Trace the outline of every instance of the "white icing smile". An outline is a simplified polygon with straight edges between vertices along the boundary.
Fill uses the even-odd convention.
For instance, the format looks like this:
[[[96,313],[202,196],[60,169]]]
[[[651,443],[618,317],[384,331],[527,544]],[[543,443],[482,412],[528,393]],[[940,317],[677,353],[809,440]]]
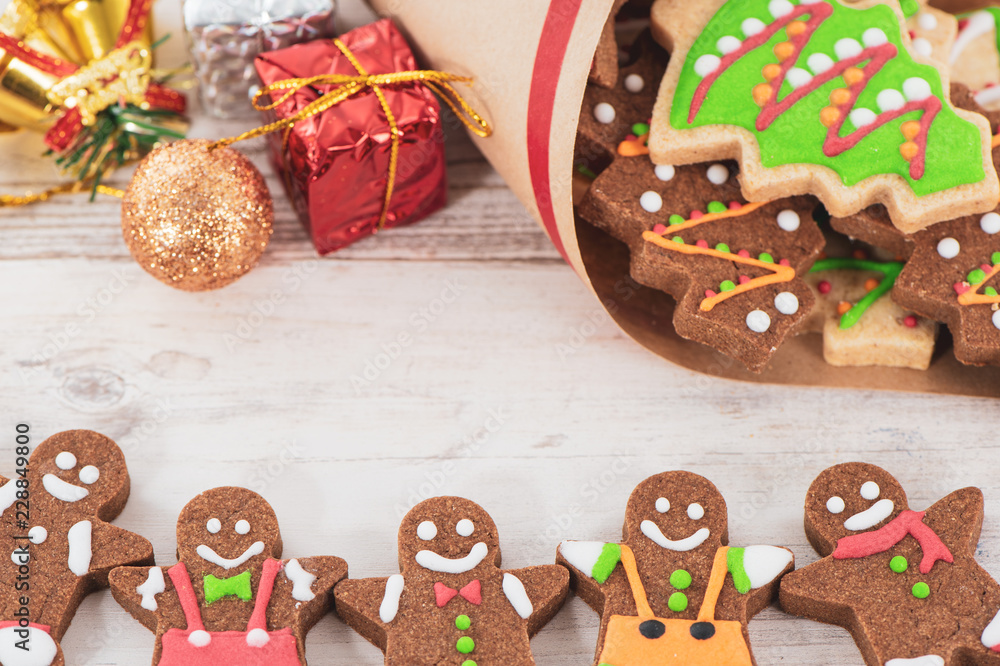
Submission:
[[[710,534],[709,528],[702,528],[698,530],[690,536],[680,540],[671,540],[664,536],[659,527],[653,521],[647,520],[643,520],[640,526],[642,533],[648,538],[658,545],[665,549],[681,552],[686,552],[695,549],[704,543]]]
[[[853,515],[846,520],[843,525],[847,529],[853,531],[858,531],[870,529],[890,516],[894,509],[894,504],[892,500],[886,499],[882,499],[877,502],[866,510]]]
[[[256,541],[247,548],[241,555],[234,559],[223,558],[210,547],[203,544],[198,546],[196,550],[197,554],[203,559],[228,570],[243,564],[251,558],[262,553],[265,547],[263,541]]]
[[[467,572],[479,565],[488,553],[488,546],[483,542],[477,542],[466,556],[454,559],[450,559],[432,551],[426,550],[419,551],[415,557],[416,562],[423,568],[436,572],[458,574]]]
[[[45,474],[42,479],[43,487],[49,494],[55,498],[65,502],[75,502],[86,498],[89,494],[88,490],[69,483],[52,474]]]

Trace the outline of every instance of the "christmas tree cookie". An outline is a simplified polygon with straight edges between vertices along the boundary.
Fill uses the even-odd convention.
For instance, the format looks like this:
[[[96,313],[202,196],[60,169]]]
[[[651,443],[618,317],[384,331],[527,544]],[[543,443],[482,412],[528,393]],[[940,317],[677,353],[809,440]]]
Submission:
[[[968,85],[975,93],[977,102],[987,109],[994,110],[1000,109],[1000,31],[997,26],[1000,19],[1000,5],[988,7],[971,13],[961,15],[959,23],[959,30],[949,56],[950,74],[953,80]]]
[[[740,160],[743,192],[750,201],[766,201],[797,194],[816,194],[834,216],[847,216],[877,202],[885,205],[894,224],[909,234],[947,217],[988,212],[1000,201],[1000,186],[990,160],[991,134],[983,117],[951,107],[946,76],[912,50],[898,3],[867,0],[846,4],[837,0],[710,0],[694,3],[683,0],[657,0],[652,15],[655,35],[673,53],[651,121],[650,154],[656,164],[684,164],[731,158]]]

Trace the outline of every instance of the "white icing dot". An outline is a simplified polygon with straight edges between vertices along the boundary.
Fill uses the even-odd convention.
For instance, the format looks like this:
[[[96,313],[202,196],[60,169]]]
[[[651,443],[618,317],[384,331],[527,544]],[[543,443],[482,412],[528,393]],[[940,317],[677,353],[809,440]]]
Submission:
[[[742,41],[730,34],[719,39],[717,43],[717,48],[722,54],[727,55],[739,49],[742,45]]]
[[[931,96],[932,93],[930,85],[926,80],[918,77],[914,77],[906,80],[903,85],[903,92],[908,101],[920,101]]]
[[[664,497],[661,497],[656,500],[655,505],[656,510],[660,513],[664,513],[668,512],[670,507],[670,503],[668,499]]]
[[[60,469],[65,470],[69,470],[76,466],[77,460],[74,454],[67,451],[65,451],[58,454],[55,459],[56,466]]]
[[[924,38],[917,38],[913,40],[913,45],[914,49],[919,55],[927,57],[931,56],[933,51],[933,46],[931,42]]]
[[[195,630],[189,634],[188,639],[190,644],[196,647],[206,647],[211,641],[211,636],[206,630]]]
[[[834,65],[834,61],[827,55],[823,53],[814,53],[807,58],[807,65],[814,74],[821,74],[831,69]]]
[[[923,12],[918,15],[917,21],[919,26],[922,30],[929,31],[936,30],[939,24],[937,17],[933,13]]]
[[[746,320],[747,327],[752,331],[758,333],[764,333],[769,329],[771,322],[770,316],[766,313],[760,310],[754,310],[747,315]]]
[[[992,322],[996,329],[1000,329],[1000,310],[997,311],[992,314]]]
[[[474,530],[474,524],[471,520],[467,519],[462,519],[457,523],[456,527],[456,531],[460,536],[467,537],[473,534]]]
[[[980,223],[981,228],[985,233],[993,235],[1000,232],[1000,215],[994,212],[990,212],[982,217]]]
[[[644,210],[650,213],[657,213],[662,209],[663,205],[662,197],[658,193],[651,191],[645,191],[640,197],[639,203]]]
[[[712,184],[719,185],[723,185],[728,181],[730,174],[728,169],[723,164],[714,164],[707,169],[707,178]]]
[[[687,510],[687,514],[690,519],[695,520],[699,520],[704,517],[705,511],[701,505],[697,503],[693,503],[688,506]]]
[[[862,45],[856,40],[849,38],[845,38],[835,42],[834,50],[839,60],[844,60],[856,57],[862,53],[863,49]]]
[[[941,240],[937,246],[937,250],[940,256],[946,259],[952,259],[958,256],[961,250],[959,242],[953,238],[949,237]]]
[[[82,468],[79,474],[80,481],[88,485],[95,483],[100,478],[100,470],[95,466],[89,465]]]
[[[642,91],[645,85],[644,79],[640,75],[632,73],[625,77],[624,82],[624,86],[627,91],[633,93],[638,93]]]
[[[418,526],[417,531],[417,535],[421,540],[428,541],[434,539],[437,534],[437,526],[431,521],[423,521]]]
[[[776,220],[777,220],[778,227],[787,232],[793,232],[799,229],[801,220],[799,215],[794,210],[784,210],[778,213]]]
[[[868,108],[859,107],[851,111],[849,115],[849,119],[856,127],[860,128],[871,124],[875,122],[878,116]]]
[[[741,29],[747,37],[753,36],[758,34],[765,30],[766,26],[762,21],[756,18],[748,18],[742,22]]]
[[[774,303],[776,308],[781,314],[788,315],[793,315],[798,312],[800,304],[796,294],[789,292],[781,292],[775,296]]]
[[[251,527],[248,521],[244,520],[239,520],[235,525],[235,531],[239,534],[244,535],[249,532]]]
[[[795,67],[790,69],[786,75],[786,80],[792,88],[799,88],[809,84],[812,79],[812,75],[807,71],[801,68]]]
[[[47,538],[47,531],[45,527],[39,525],[31,528],[28,533],[29,540],[35,544],[42,544]]]
[[[221,523],[219,519],[215,518],[212,518],[207,521],[206,526],[207,531],[214,534],[218,533],[221,529]]]
[[[246,642],[249,647],[260,648],[268,644],[270,637],[265,629],[258,627],[248,632],[246,636]]]
[[[881,111],[886,112],[898,110],[905,106],[906,101],[902,93],[894,89],[885,89],[879,93],[876,99],[876,103]]]
[[[675,176],[676,172],[675,167],[671,165],[657,165],[654,170],[655,176],[661,181],[667,182],[672,180]]]
[[[830,513],[837,514],[842,513],[845,509],[845,502],[840,496],[833,496],[828,499],[826,505],[827,509]]]
[[[780,18],[789,14],[794,10],[794,6],[787,0],[771,0],[768,6],[768,10],[775,19]]]
[[[609,124],[615,121],[616,116],[616,112],[614,108],[611,104],[604,102],[596,104],[593,110],[594,119],[603,124]]]
[[[717,56],[713,54],[707,54],[700,57],[696,62],[694,68],[695,71],[699,76],[704,77],[715,71],[721,64],[721,59]]]
[[[882,30],[877,28],[869,28],[863,33],[862,40],[866,47],[875,47],[888,43],[888,38]]]
[[[877,483],[871,481],[867,481],[860,487],[860,495],[867,500],[874,500],[878,498],[880,494],[880,489]]]

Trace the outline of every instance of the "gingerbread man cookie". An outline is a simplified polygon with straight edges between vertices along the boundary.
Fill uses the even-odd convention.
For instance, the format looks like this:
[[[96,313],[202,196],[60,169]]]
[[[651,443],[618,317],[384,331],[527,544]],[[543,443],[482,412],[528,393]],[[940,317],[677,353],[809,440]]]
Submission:
[[[123,453],[111,439],[92,431],[76,430],[59,433],[42,442],[32,453],[23,473],[9,480],[0,477],[0,505],[5,542],[12,552],[0,559],[0,575],[8,591],[0,618],[0,662],[5,666],[60,666],[66,662],[59,643],[85,594],[107,584],[109,571],[118,566],[153,562],[152,545],[142,537],[107,523],[123,510],[131,486]]]
[[[771,546],[728,547],[728,519],[725,501],[713,483],[694,473],[673,470],[649,477],[635,488],[627,503],[622,543],[566,541],[559,545],[557,561],[569,568],[575,592],[602,617],[594,665],[628,666],[646,663],[667,663],[666,656],[681,651],[696,663],[714,663],[741,666],[753,664],[746,624],[775,598],[779,578],[793,567],[793,555],[790,550]]]
[[[343,581],[335,590],[337,613],[355,630],[385,652],[385,664],[394,666],[503,664],[509,666],[527,666],[535,663],[528,640],[556,614],[568,593],[568,574],[562,566],[546,565],[513,570],[500,570],[501,556],[497,529],[491,517],[477,504],[459,497],[436,497],[417,504],[402,520],[398,538],[400,574],[379,578]]]
[[[244,666],[304,666],[305,635],[329,609],[332,587],[347,576],[347,564],[338,557],[316,557],[281,560],[282,543],[277,518],[269,504],[257,493],[238,487],[221,487],[203,493],[184,506],[177,523],[178,563],[171,567],[124,567],[113,570],[110,577],[111,590],[117,602],[157,636],[152,664],[163,666],[210,666],[229,663]]]
[[[789,613],[842,626],[852,634],[868,666],[983,666],[1000,664],[1000,618],[995,617],[1000,606],[1000,586],[979,565],[974,558],[983,520],[983,495],[976,487],[957,490],[924,511],[910,511],[903,487],[886,471],[873,465],[857,462],[838,465],[824,470],[811,484],[805,500],[805,531],[810,542],[823,559],[783,577],[780,588],[780,604]]]
[[[725,159],[740,160],[743,193],[750,201],[766,201],[798,194],[812,194],[820,198],[833,215],[844,217],[875,203],[885,204],[895,225],[910,234],[945,218],[987,212],[1000,201],[1000,185],[990,159],[991,134],[983,117],[952,107],[948,97],[948,81],[931,60],[913,52],[899,4],[882,0],[860,0],[851,4],[836,0],[722,0],[657,0],[652,15],[655,35],[673,54],[652,116],[650,146],[653,162],[674,165]]]

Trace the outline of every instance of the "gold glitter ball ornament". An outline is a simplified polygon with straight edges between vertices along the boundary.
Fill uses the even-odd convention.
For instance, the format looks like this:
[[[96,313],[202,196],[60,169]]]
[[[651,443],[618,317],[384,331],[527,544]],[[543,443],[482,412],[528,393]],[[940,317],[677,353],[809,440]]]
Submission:
[[[225,287],[255,267],[273,232],[273,202],[263,177],[253,164],[239,152],[228,147],[208,148],[212,143],[205,140],[183,140],[155,149],[140,163],[123,198],[122,229],[124,239],[134,259],[149,273],[161,282],[186,291],[203,291]]]

